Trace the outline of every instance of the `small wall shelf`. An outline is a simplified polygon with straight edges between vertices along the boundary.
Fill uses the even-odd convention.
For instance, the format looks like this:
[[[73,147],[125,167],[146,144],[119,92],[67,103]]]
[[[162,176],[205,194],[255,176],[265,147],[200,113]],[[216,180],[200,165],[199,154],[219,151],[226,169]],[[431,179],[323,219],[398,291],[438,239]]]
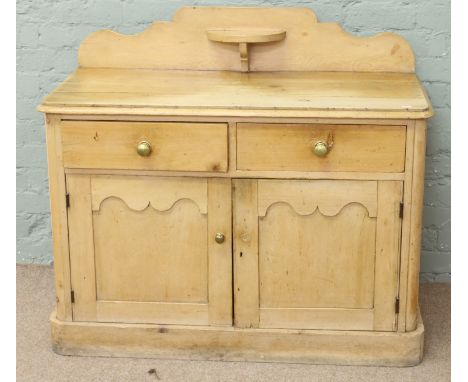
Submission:
[[[240,58],[241,62],[241,70],[245,72],[249,71],[249,65],[248,44],[257,43],[263,43],[280,41],[284,39],[286,35],[286,31],[280,29],[264,28],[215,28],[207,30],[207,36],[210,41],[226,43],[238,43],[239,45]]]

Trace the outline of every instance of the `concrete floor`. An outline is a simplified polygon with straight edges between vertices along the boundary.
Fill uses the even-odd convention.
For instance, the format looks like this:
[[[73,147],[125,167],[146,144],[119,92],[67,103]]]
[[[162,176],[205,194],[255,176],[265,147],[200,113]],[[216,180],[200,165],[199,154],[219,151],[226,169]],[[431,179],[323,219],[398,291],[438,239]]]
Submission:
[[[48,318],[54,304],[53,272],[51,267],[30,265],[17,267],[17,381],[51,382],[56,381],[64,382],[83,381],[89,382],[173,381],[189,382],[194,381],[266,381],[270,382],[281,381],[339,381],[354,382],[372,381],[381,382],[387,381],[408,382],[450,381],[450,284],[422,284],[421,289],[421,311],[426,330],[424,360],[419,366],[408,368],[397,368],[284,364],[193,361],[147,359],[75,357],[60,356],[52,352],[49,339],[50,333]],[[155,369],[157,373],[147,373],[151,369]]]

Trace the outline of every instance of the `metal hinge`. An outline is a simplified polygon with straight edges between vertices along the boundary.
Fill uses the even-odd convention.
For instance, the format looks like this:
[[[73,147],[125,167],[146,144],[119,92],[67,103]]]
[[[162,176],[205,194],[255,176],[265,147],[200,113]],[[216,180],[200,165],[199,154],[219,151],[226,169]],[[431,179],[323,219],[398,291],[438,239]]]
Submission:
[[[71,303],[75,303],[75,294],[73,290],[71,292]]]
[[[395,303],[395,313],[398,314],[399,312],[400,305],[400,301],[399,298],[396,298]]]
[[[70,206],[70,196],[68,192],[66,195],[66,207],[69,208]]]
[[[400,202],[399,215],[400,218],[403,218],[404,209],[404,205],[403,202]]]

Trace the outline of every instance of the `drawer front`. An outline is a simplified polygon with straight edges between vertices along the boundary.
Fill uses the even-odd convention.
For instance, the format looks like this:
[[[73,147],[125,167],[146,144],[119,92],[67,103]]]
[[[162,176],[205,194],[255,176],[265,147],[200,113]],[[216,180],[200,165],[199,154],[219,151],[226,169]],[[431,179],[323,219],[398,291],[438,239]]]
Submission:
[[[291,124],[276,124],[242,123],[237,125],[237,169],[242,170],[279,170],[302,171],[334,171],[391,172],[403,172],[405,161],[406,126],[362,125]],[[317,155],[314,150],[319,141],[326,143],[330,147],[324,156]]]
[[[61,125],[64,166],[70,168],[151,170],[196,171],[226,172],[228,160],[227,145],[227,124],[219,123],[184,123],[172,122],[168,123],[150,122],[117,122],[95,121],[63,121]],[[137,145],[143,141],[148,142],[152,148],[148,156],[143,156],[137,153]]]

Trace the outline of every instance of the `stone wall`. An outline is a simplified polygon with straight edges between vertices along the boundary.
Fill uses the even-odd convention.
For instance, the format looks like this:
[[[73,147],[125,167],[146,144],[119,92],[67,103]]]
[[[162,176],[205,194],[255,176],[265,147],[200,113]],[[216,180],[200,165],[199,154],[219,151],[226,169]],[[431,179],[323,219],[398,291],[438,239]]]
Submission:
[[[17,0],[17,263],[48,263],[52,261],[45,139],[42,115],[36,111],[37,104],[75,69],[79,44],[89,33],[102,28],[109,28],[122,33],[134,33],[144,30],[153,20],[169,20],[178,8],[185,5],[270,6],[299,6],[312,8],[321,22],[339,22],[347,31],[360,35],[370,35],[383,31],[397,32],[411,43],[417,58],[417,73],[426,88],[433,103],[435,115],[429,123],[426,165],[426,186],[424,214],[423,251],[421,265],[422,279],[432,281],[450,279],[450,2],[446,0],[334,0],[308,1],[231,1],[93,0]]]

